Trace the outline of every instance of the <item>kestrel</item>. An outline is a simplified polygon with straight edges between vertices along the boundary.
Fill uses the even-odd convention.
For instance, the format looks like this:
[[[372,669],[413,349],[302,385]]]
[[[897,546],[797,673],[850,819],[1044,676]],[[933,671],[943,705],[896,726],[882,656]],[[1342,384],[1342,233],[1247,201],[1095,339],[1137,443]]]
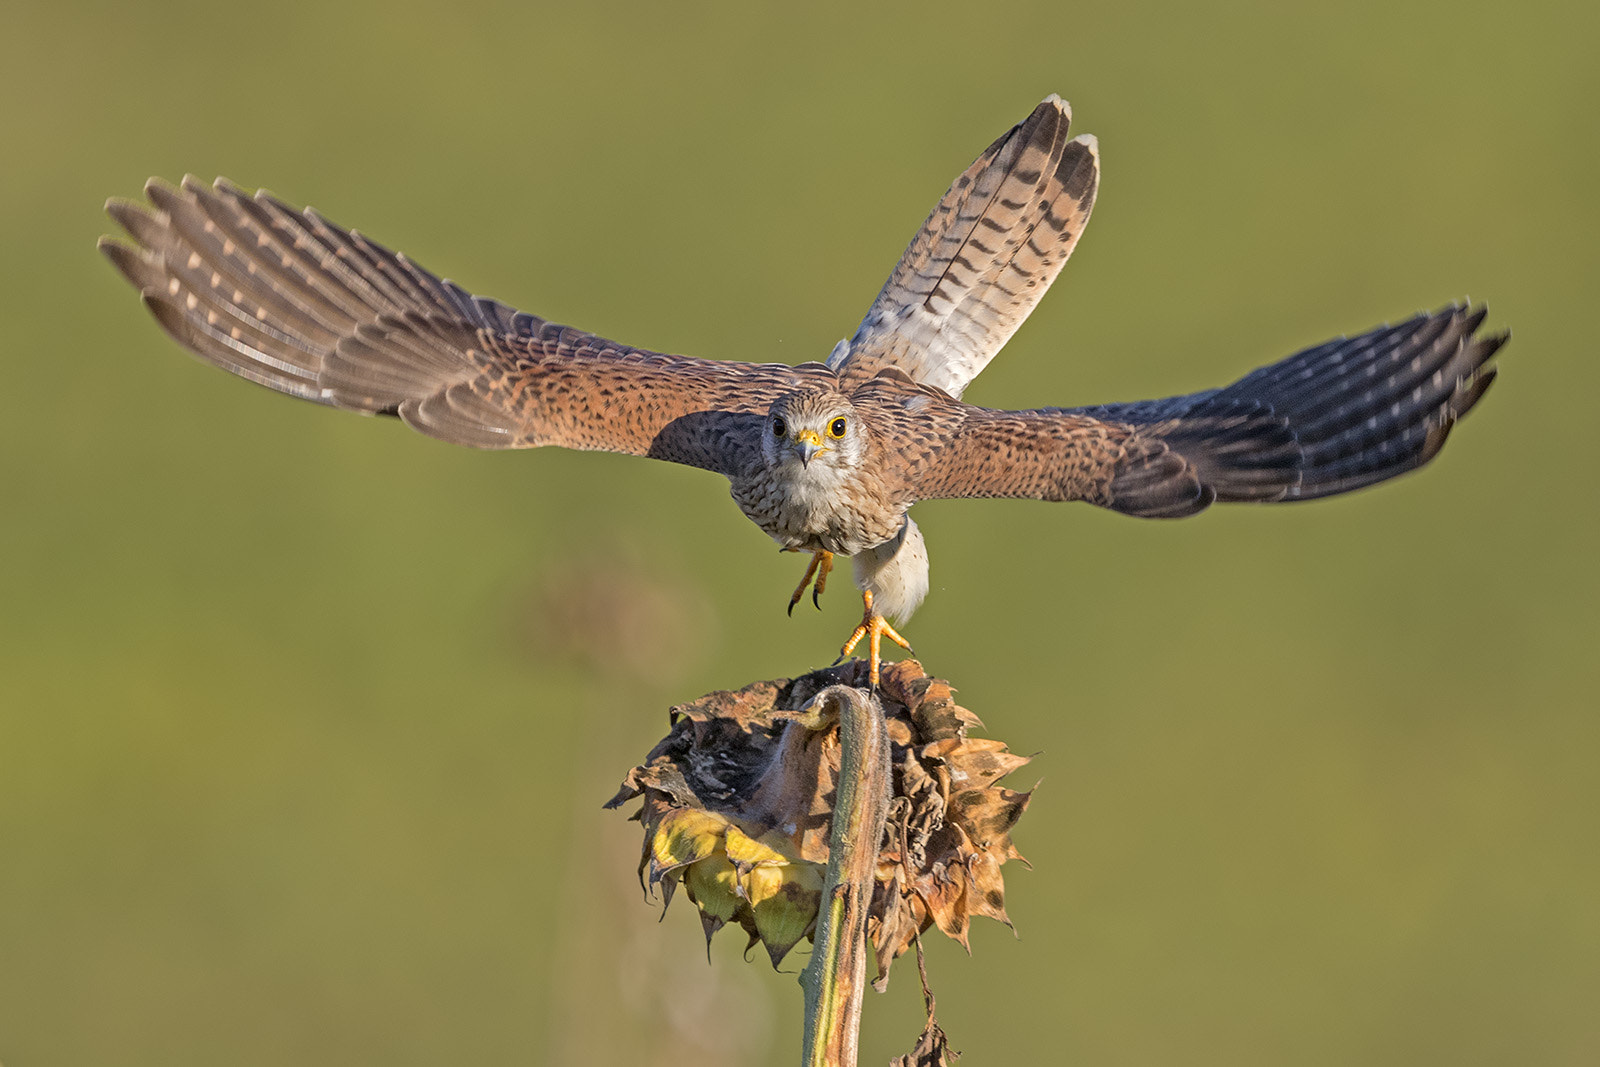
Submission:
[[[1486,311],[1457,305],[1307,349],[1220,388],[1157,401],[1003,412],[965,404],[960,396],[1041,299],[1084,231],[1098,186],[1098,148],[1092,136],[1069,137],[1070,109],[1053,94],[993,144],[953,183],[910,244],[857,330],[821,363],[783,364],[706,360],[630,348],[478,297],[308,208],[300,212],[262,191],[250,196],[226,181],[146,184],[149,206],[113,199],[106,209],[134,240],[99,244],[170,336],[203,359],[280,392],[335,407],[397,417],[426,435],[477,448],[563,447],[644,455],[726,475],[740,510],[786,550],[811,552],[812,560],[789,608],[813,581],[813,600],[824,588],[834,555],[849,555],[865,610],[844,656],[865,636],[876,683],[882,635],[905,645],[885,616],[903,624],[929,590],[927,549],[908,508],[930,498],[1013,497],[1086,502],[1138,517],[1191,516],[1215,502],[1307,500],[1358,489],[1419,467],[1437,454],[1454,422],[1477,404],[1496,374],[1489,361],[1509,335],[1477,333]]]

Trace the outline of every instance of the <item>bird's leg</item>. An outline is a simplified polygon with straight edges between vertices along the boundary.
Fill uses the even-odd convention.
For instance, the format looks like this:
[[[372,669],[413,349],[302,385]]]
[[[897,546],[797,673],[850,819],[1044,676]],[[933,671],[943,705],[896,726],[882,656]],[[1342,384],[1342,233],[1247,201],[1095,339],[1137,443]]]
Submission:
[[[814,583],[812,587],[812,599],[817,610],[821,610],[819,599],[825,589],[833,564],[833,552],[821,552],[822,558],[818,567]]]
[[[812,558],[801,581],[794,591],[789,602],[788,612],[791,616],[793,608],[799,601],[808,585],[812,585],[812,597],[814,605],[820,610],[819,598],[826,586],[827,579],[833,564],[833,553],[820,549],[812,552]]]
[[[876,689],[879,683],[881,659],[880,655],[881,639],[885,635],[911,653],[911,645],[897,633],[884,616],[875,612],[873,608],[873,595],[871,590],[863,590],[864,618],[844,646],[837,663],[849,657],[862,638],[867,636],[869,647],[869,678],[871,687]]]

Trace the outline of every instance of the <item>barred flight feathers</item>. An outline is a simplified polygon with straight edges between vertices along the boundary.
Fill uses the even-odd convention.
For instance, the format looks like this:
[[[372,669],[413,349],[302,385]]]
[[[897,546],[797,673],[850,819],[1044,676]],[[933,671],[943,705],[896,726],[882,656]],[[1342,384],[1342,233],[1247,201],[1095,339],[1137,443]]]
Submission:
[[[134,240],[133,246],[102,238],[101,249],[136,288],[161,326],[184,347],[225,370],[293,396],[364,413],[394,415],[428,435],[477,448],[517,448],[550,445],[648,455],[732,474],[750,462],[747,449],[772,398],[809,380],[834,378],[825,368],[701,360],[631,348],[479,298],[356,233],[334,225],[313,210],[298,211],[263,192],[251,196],[220,178],[213,188],[187,177],[179,189],[152,180],[146,190],[151,207],[116,199],[106,209]]]
[[[1307,500],[1355,490],[1420,467],[1437,454],[1454,423],[1478,402],[1497,374],[1490,360],[1510,336],[1506,332],[1478,335],[1486,310],[1453,305],[1354,337],[1332,340],[1250,373],[1228,387],[1160,400],[1025,412],[997,412],[973,408],[953,436],[949,453],[933,457],[917,479],[930,496],[1011,496],[1085,500],[1137,517],[1183,517],[1214,503]]]
[[[911,242],[852,339],[828,362],[847,380],[866,380],[888,366],[957,397],[1003,346],[1044,295],[1070,255],[1092,212],[1098,184],[1098,151],[1096,139],[1086,134],[1069,140],[1070,108],[1052,94],[1018,125],[994,142],[951,186]]]

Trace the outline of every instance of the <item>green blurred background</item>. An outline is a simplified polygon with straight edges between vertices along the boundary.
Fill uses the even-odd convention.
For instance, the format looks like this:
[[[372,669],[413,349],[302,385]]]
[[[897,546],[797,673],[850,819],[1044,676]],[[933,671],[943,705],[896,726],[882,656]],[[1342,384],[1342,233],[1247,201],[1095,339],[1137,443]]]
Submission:
[[[1045,780],[1016,838],[1035,869],[1007,869],[1019,941],[995,923],[974,929],[974,956],[940,942],[929,959],[946,1028],[973,1063],[1474,1064],[1600,1062],[1600,731],[1596,724],[1596,281],[1600,7],[1568,3],[773,6],[382,4],[24,3],[0,42],[0,345],[0,1060],[10,1067],[68,1064],[789,1063],[797,1056],[801,952],[777,975],[726,934],[707,957],[685,901],[659,924],[635,884],[636,828],[599,805],[664,730],[670,703],[827,662],[859,608],[842,581],[822,614],[782,611],[800,568],[739,515],[719,478],[628,458],[554,452],[478,454],[269,394],[182,356],[93,249],[107,195],[136,195],[147,175],[222,174],[316,207],[483,293],[630,343],[711,357],[802,362],[851,332],[906,240],[957,171],[1049,91],[1060,92],[1104,150],[1104,185],[1094,221],[1057,288],[967,397],[997,407],[1131,399],[1216,385],[1295,348],[1470,295],[1516,332],[1496,388],[1427,472],[1359,495],[1297,508],[1223,509],[1174,525],[1021,502],[938,502],[916,511],[932,550],[934,592],[907,632],[936,672]],[[863,1062],[907,1049],[920,1023],[914,969],[902,965],[888,994],[867,1001]]]

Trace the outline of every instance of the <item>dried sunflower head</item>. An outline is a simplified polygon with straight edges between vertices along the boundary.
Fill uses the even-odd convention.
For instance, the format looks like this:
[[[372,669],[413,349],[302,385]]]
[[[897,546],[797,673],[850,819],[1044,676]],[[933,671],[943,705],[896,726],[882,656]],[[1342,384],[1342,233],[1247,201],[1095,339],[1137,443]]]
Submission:
[[[708,936],[734,921],[777,962],[814,927],[826,863],[840,751],[836,724],[818,731],[796,720],[812,697],[832,684],[865,686],[866,664],[855,661],[798,678],[758,682],[736,691],[719,691],[671,710],[671,730],[641,765],[629,772],[609,808],[642,796],[641,820],[645,831],[640,877],[648,892],[659,885],[667,904],[680,883],[699,909]],[[1020,859],[1009,834],[1031,796],[996,784],[1028,761],[997,741],[967,736],[980,720],[955,703],[949,684],[926,676],[914,660],[885,665],[879,693],[892,746],[892,802],[880,856],[868,928],[876,952],[880,984],[894,959],[932,924],[965,946],[970,916],[985,915],[1008,924],[1000,867],[1010,858]]]

